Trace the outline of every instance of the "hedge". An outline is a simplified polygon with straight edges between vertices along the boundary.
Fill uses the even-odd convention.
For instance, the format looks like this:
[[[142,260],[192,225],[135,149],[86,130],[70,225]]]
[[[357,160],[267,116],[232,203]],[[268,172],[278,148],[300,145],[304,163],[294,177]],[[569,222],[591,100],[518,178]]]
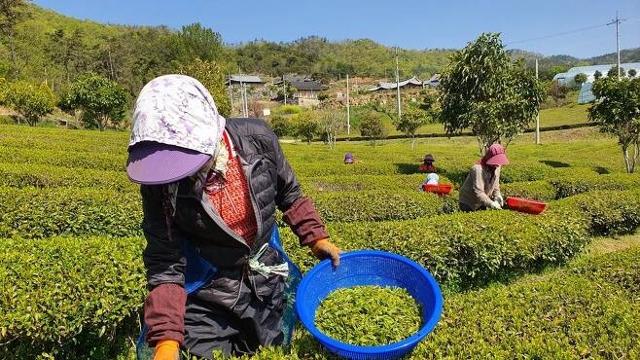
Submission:
[[[124,171],[112,171],[62,167],[39,164],[30,164],[0,163],[0,183],[4,186],[21,188],[26,187],[46,188],[63,187],[105,189],[111,190],[135,192],[139,192],[139,186],[131,182]]]
[[[500,359],[512,358],[529,359],[577,359],[592,358],[615,359],[635,359],[640,357],[640,344],[637,340],[640,335],[640,314],[637,310],[637,305],[632,302],[616,287],[561,273],[536,280],[525,280],[511,286],[499,285],[475,292],[451,296],[446,299],[445,312],[434,333],[414,351],[412,359],[438,358],[457,359],[465,358]]]
[[[315,193],[312,197],[321,216],[326,222],[382,221],[389,220],[405,220],[453,212],[457,211],[458,205],[457,199],[452,197],[439,197],[434,194],[422,192],[415,190],[390,192],[384,191],[341,192],[333,193]]]
[[[474,286],[502,276],[509,276],[522,271],[531,270],[550,263],[562,263],[580,251],[588,241],[586,230],[583,222],[559,213],[530,216],[508,211],[484,211],[473,213],[458,213],[414,220],[377,222],[329,223],[328,230],[334,242],[344,250],[375,249],[403,254],[425,266],[440,281],[453,288]],[[296,263],[305,270],[317,263],[307,250],[300,248],[294,235],[288,230],[282,232],[287,248]]]
[[[135,236],[141,233],[140,223],[142,218],[141,201],[137,193],[121,193],[105,190],[69,189],[61,188],[54,191],[33,189],[31,188],[19,189],[0,187],[0,237],[43,238],[60,235],[78,236],[83,235],[128,236]]]
[[[626,291],[630,297],[636,301],[640,301],[640,247],[633,247],[625,250],[609,253],[603,255],[583,257],[572,263],[569,271],[574,274],[587,278],[597,283],[608,283],[618,286]]]
[[[9,147],[0,147],[0,162],[5,163],[28,164],[40,164],[58,166],[73,168],[81,168],[101,170],[124,171],[126,162],[126,153],[118,154],[90,152],[72,153],[64,151],[29,149],[17,149]]]
[[[340,176],[332,175],[316,177],[299,177],[298,179],[305,193],[340,192],[338,191],[355,192],[374,190],[418,190],[425,178],[427,174],[413,174],[411,175],[346,175]],[[441,175],[440,182],[443,183],[450,182]]]
[[[54,238],[37,240],[19,239],[0,239],[0,307],[2,313],[0,323],[0,358],[27,359],[45,352],[60,358],[97,358],[96,353],[104,350],[105,343],[109,345],[141,307],[145,292],[146,283],[142,261],[143,240],[139,238],[124,238],[120,239],[97,237],[93,238]]]
[[[605,236],[631,233],[640,226],[640,189],[623,191],[595,191],[582,194],[558,201],[551,206],[550,212],[569,212],[570,216],[577,218],[582,218],[592,235],[601,235]]]
[[[610,174],[600,175],[596,173],[590,174],[571,174],[548,180],[556,189],[556,199],[564,198],[590,191],[599,190],[626,190],[640,187],[640,177],[636,174]]]
[[[509,196],[519,197],[538,200],[541,201],[550,201],[556,199],[556,188],[547,181],[529,181],[525,182],[508,183],[501,185],[501,191],[505,198]]]

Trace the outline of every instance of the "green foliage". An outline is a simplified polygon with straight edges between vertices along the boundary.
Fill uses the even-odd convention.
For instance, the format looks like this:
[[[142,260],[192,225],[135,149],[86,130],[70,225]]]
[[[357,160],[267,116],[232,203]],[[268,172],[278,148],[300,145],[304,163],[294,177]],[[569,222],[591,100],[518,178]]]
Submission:
[[[178,73],[190,76],[200,81],[209,91],[214,99],[219,113],[223,116],[228,116],[231,111],[231,104],[226,91],[225,84],[225,70],[224,66],[218,63],[197,58],[188,64],[181,66]]]
[[[516,135],[524,131],[538,113],[542,97],[542,90],[534,75],[524,67],[524,63],[520,62],[513,63],[506,52],[498,34],[494,33],[484,33],[474,42],[452,56],[452,60],[441,78],[441,99],[442,111],[440,117],[448,134],[459,133],[469,128],[485,147],[502,140],[509,141]]]
[[[629,77],[632,78],[636,77],[637,73],[636,69],[630,69],[627,74],[628,74]]]
[[[35,126],[42,117],[53,112],[56,101],[55,96],[49,87],[45,84],[36,85],[22,81],[12,83],[6,97],[6,102],[22,116],[29,125]]]
[[[77,188],[49,190],[19,189],[0,187],[0,237],[37,239],[61,235],[72,236],[92,235],[101,236],[136,236],[141,234],[140,224],[142,220],[141,201],[139,196],[135,193],[120,193],[104,190],[93,190]]]
[[[582,83],[586,82],[588,78],[586,74],[582,73],[580,73],[575,75],[574,80],[578,88],[579,87],[580,87]]]
[[[0,320],[0,359],[31,359],[44,352],[61,359],[74,358],[96,358],[101,347],[113,345],[115,339],[125,322],[130,322],[142,305],[146,282],[141,257],[144,241],[139,238],[126,238],[118,239],[98,237],[94,238],[56,238],[35,240],[17,239],[0,239],[0,287],[3,291],[0,301],[2,312]]]
[[[359,124],[360,132],[362,136],[371,139],[375,144],[375,140],[383,138],[386,136],[386,130],[383,123],[381,114],[374,111],[369,111],[364,117]]]
[[[607,283],[618,286],[628,292],[629,296],[633,299],[640,299],[640,261],[640,246],[623,251],[615,252],[593,257],[584,257],[570,265],[570,272],[579,276],[587,278],[596,283]]]
[[[319,134],[320,128],[317,120],[314,115],[311,111],[305,111],[298,114],[295,118],[295,136],[309,143]]]
[[[617,78],[618,76],[618,66],[616,65],[612,66],[607,73],[607,77],[612,78]],[[626,73],[624,68],[620,68],[620,77],[624,77]]]
[[[501,191],[505,198],[508,196],[539,200],[544,202],[556,199],[556,188],[548,182],[540,180],[538,181],[528,181],[505,184],[501,186]]]
[[[315,314],[315,323],[318,329],[327,335],[344,343],[360,346],[374,346],[385,345],[403,340],[418,331],[421,325],[421,308],[406,290],[401,288],[386,288],[375,286],[358,286],[360,287],[338,289],[330,294],[320,305]]]
[[[412,359],[437,358],[455,359],[470,358],[497,359],[515,358],[535,359],[628,358],[640,357],[640,347],[636,341],[640,327],[640,317],[636,305],[616,287],[561,273],[557,273],[540,278],[522,281],[510,286],[497,285],[484,290],[447,297],[445,312],[434,333],[414,351]]]
[[[271,117],[270,122],[271,127],[275,134],[279,137],[283,137],[288,136],[293,134],[295,129],[293,125],[289,119],[283,116],[279,115],[275,115]]]
[[[596,80],[600,79],[603,75],[599,70],[596,70],[594,74],[594,79]]]
[[[387,190],[349,192],[345,191],[329,193],[308,193],[313,199],[321,216],[326,222],[335,222],[405,220],[436,215],[444,213],[450,213],[456,211],[458,206],[457,200],[449,197],[441,198],[433,194],[416,191],[421,182],[417,182],[412,190],[398,191],[391,193]]]
[[[412,175],[328,175],[312,177],[300,177],[298,179],[305,193],[315,193],[319,194],[329,192],[352,192],[357,193],[363,191],[377,191],[386,190],[393,188],[402,191],[407,191],[411,190],[416,191],[426,176],[422,174],[414,174]],[[440,181],[442,184],[448,180],[441,176]]]
[[[127,94],[125,90],[115,82],[96,74],[88,74],[81,77],[73,83],[69,92],[60,105],[61,108],[68,111],[73,110],[80,110],[85,127],[92,128],[96,127],[102,131],[109,125],[116,127],[124,119],[127,103]]]
[[[581,250],[588,241],[585,219],[567,215],[576,208],[565,209],[536,216],[525,215],[509,211],[487,211],[471,213],[457,213],[405,221],[330,223],[328,229],[334,242],[344,251],[360,249],[375,249],[403,254],[426,267],[441,283],[450,288],[466,288],[485,283],[493,279],[509,276],[519,272],[536,269],[545,264],[557,264],[568,260]],[[305,249],[299,250],[295,247],[297,239],[287,230],[283,236],[296,264],[308,268],[316,262]]]
[[[640,78],[635,79],[608,77],[597,81],[593,84],[593,93],[597,99],[594,104],[589,110],[589,119],[598,125],[601,132],[616,135],[623,152],[627,172],[634,173],[636,162],[640,161]]]
[[[640,185],[640,177],[635,175],[617,174],[599,175],[595,173],[589,174],[584,173],[582,174],[575,174],[558,176],[547,181],[555,188],[556,198],[560,199],[595,190],[630,190]]]
[[[402,132],[409,136],[414,137],[416,132],[418,128],[425,124],[430,122],[428,113],[416,104],[410,103],[403,108],[402,116],[398,119],[397,117],[392,120],[397,130]]]

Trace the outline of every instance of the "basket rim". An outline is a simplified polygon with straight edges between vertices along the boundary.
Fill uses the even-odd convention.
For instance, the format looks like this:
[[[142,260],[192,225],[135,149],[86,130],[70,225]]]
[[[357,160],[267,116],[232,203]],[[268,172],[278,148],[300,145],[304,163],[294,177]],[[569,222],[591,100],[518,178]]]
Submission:
[[[346,259],[358,257],[383,257],[402,262],[416,269],[423,276],[435,295],[434,308],[429,319],[424,319],[424,324],[419,330],[409,337],[398,342],[385,345],[373,346],[365,346],[353,345],[341,342],[328,336],[323,333],[315,326],[315,322],[308,323],[302,315],[305,311],[302,308],[302,303],[301,298],[311,283],[311,278],[317,273],[321,271],[326,271],[328,267],[332,266],[330,260],[324,260],[307,272],[300,283],[297,292],[295,306],[300,321],[310,334],[323,345],[331,350],[344,351],[368,355],[384,354],[391,352],[407,352],[411,350],[435,328],[441,317],[443,306],[443,299],[441,290],[435,278],[423,267],[412,260],[400,255],[383,251],[375,250],[358,250],[341,254],[341,259]]]

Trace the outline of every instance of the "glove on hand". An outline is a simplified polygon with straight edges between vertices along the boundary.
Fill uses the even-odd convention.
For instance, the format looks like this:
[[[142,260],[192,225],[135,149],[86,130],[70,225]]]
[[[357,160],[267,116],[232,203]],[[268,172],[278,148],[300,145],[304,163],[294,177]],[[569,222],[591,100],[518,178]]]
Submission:
[[[501,208],[502,206],[503,208],[505,203],[503,197],[501,195],[497,195],[494,199],[496,201],[500,204]]]
[[[332,243],[331,244],[330,240],[327,238],[314,242],[311,246],[311,250],[314,255],[319,259],[324,260],[322,259],[330,258],[334,267],[338,267],[340,263],[340,249]]]
[[[174,340],[165,340],[159,341],[156,345],[153,360],[179,360],[179,343]]]
[[[490,209],[498,210],[502,209],[502,206],[497,201],[493,201],[490,205]]]

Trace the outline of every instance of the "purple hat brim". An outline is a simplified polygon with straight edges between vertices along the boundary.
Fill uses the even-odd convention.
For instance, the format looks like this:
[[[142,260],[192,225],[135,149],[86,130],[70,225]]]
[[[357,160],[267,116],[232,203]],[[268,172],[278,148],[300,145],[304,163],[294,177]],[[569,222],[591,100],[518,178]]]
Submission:
[[[206,164],[211,158],[211,156],[200,152],[175,146],[152,142],[145,141],[132,146],[129,150],[129,157],[127,163],[127,173],[130,180],[136,183],[144,185],[158,185],[167,184],[178,181],[194,174]]]
[[[500,166],[509,164],[509,160],[505,154],[497,154],[488,159],[485,163],[489,165],[496,166]]]

